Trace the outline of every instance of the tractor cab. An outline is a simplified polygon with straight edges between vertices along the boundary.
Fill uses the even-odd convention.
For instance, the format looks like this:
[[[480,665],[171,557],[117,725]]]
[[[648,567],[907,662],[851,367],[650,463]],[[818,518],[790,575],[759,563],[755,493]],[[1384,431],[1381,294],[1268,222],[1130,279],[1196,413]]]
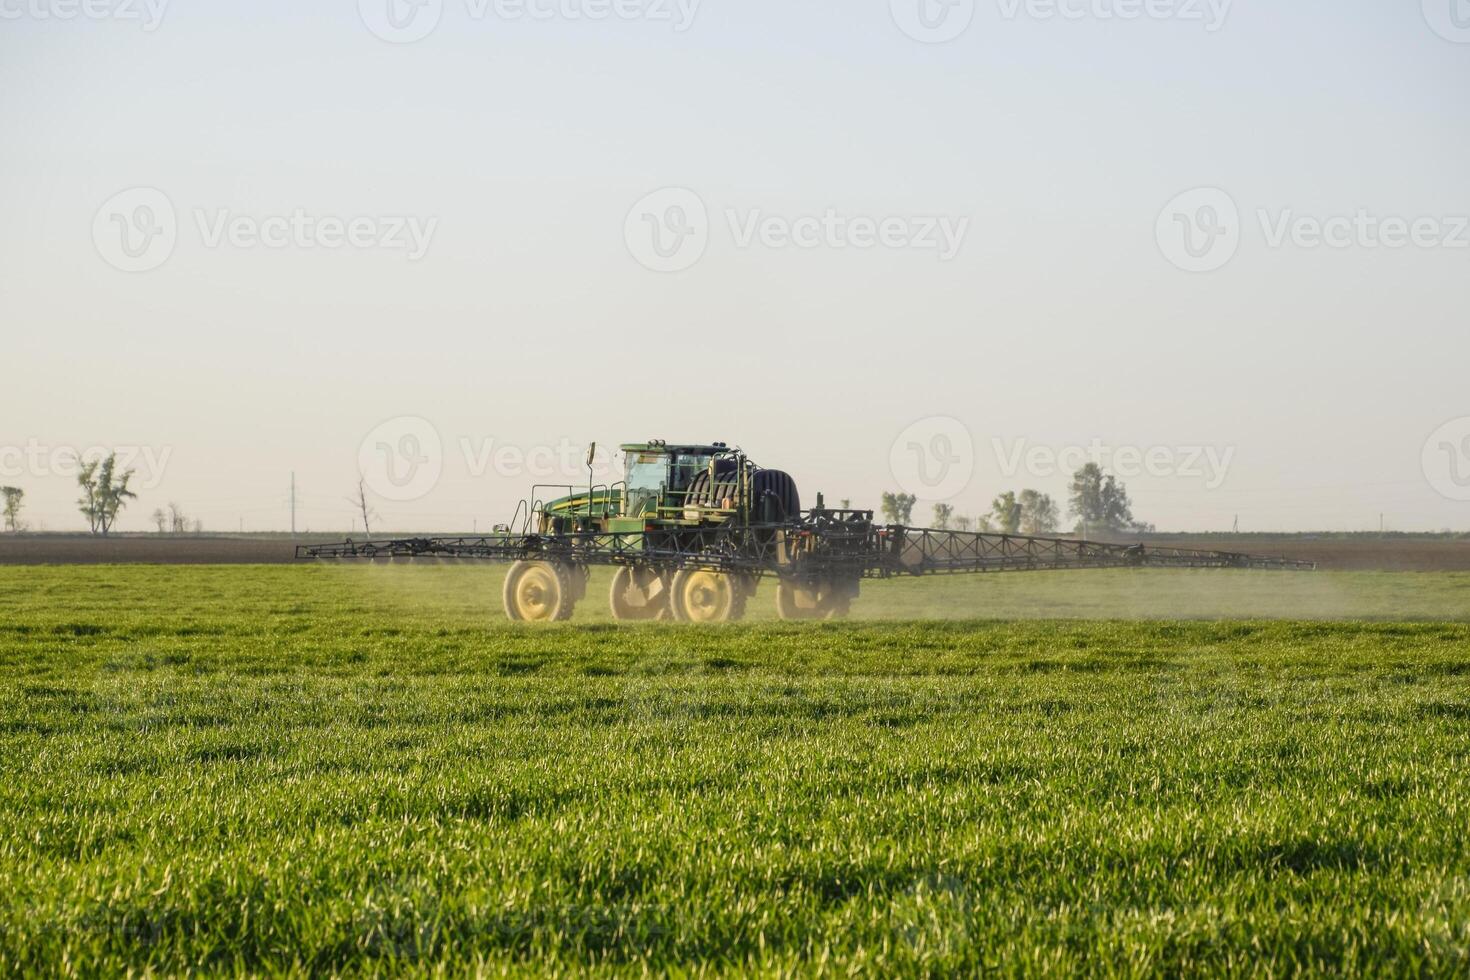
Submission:
[[[647,443],[625,445],[621,447],[625,455],[625,484],[622,496],[622,517],[649,520],[683,515],[690,490],[701,474],[711,472],[711,468],[733,468],[733,463],[722,466],[720,461],[733,455],[725,444],[695,445],[672,445],[658,440]]]

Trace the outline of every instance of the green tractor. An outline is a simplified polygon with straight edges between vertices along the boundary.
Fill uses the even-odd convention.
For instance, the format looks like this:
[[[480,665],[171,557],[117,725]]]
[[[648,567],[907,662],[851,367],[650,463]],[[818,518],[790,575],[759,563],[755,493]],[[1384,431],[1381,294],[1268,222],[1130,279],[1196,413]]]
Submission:
[[[824,619],[846,616],[864,578],[945,574],[1143,567],[1302,570],[1316,568],[1308,561],[1207,550],[875,524],[873,511],[826,508],[819,493],[814,506],[804,511],[794,480],[784,472],[758,467],[739,450],[720,443],[694,445],[653,441],[622,446],[626,466],[621,480],[599,486],[591,472],[596,445],[589,451],[587,487],[537,487],[512,520],[489,535],[401,539],[297,546],[298,559],[375,561],[452,559],[512,563],[504,585],[504,607],[514,622],[549,622],[569,619],[586,592],[592,566],[614,568],[609,604],[616,619],[719,623],[740,619],[761,578],[775,578],[776,609],[782,619]]]
[[[610,610],[618,620],[672,620],[707,624],[741,619],[764,569],[794,568],[802,555],[802,541],[787,531],[804,517],[796,482],[785,472],[758,467],[741,452],[722,443],[698,445],[652,441],[621,446],[626,463],[622,480],[600,487],[591,478],[586,489],[528,507],[528,523],[540,539],[568,544],[566,560],[517,560],[506,577],[503,600],[510,619],[520,621],[565,620],[585,593],[591,565],[622,551],[610,592]],[[789,619],[829,618],[847,614],[860,576],[781,576],[777,591],[777,613]],[[588,453],[589,471],[596,446]]]

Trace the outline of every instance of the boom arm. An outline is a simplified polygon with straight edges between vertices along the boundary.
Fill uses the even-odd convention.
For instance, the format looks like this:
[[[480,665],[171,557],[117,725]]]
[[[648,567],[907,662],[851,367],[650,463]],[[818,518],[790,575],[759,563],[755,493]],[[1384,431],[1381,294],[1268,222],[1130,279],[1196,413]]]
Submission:
[[[1112,544],[1084,540],[873,525],[857,512],[809,511],[797,523],[693,528],[681,531],[589,532],[558,535],[504,534],[463,537],[433,537],[299,546],[297,559],[464,559],[497,562],[544,560],[580,565],[640,565],[673,568],[706,568],[757,575],[870,577],[1098,568],[1149,567],[1280,570],[1313,570],[1314,562],[1230,552]]]

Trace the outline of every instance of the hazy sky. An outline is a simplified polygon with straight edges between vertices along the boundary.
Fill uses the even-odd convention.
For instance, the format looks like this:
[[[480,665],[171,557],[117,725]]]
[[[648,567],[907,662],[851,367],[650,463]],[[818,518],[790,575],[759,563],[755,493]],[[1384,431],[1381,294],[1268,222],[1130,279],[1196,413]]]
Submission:
[[[461,529],[505,519],[532,482],[579,479],[579,447],[653,438],[727,441],[796,476],[804,492],[873,505],[880,489],[907,486],[979,514],[999,490],[1032,486],[1064,496],[1066,466],[1087,450],[1129,469],[1137,515],[1167,528],[1345,529],[1470,527],[1470,334],[1465,317],[1470,268],[1470,1],[1060,0],[812,0],[361,0],[232,4],[151,0],[0,0],[0,481],[27,489],[31,522],[55,530],[82,527],[61,455],[98,446],[138,447],[141,493],[120,524],[133,531],[171,499],[216,530],[285,528],[289,474],[297,473],[302,528],[347,530],[359,466],[388,446],[421,462],[403,493],[369,473],[383,523],[401,529]],[[542,465],[549,450],[573,460],[554,480]]]

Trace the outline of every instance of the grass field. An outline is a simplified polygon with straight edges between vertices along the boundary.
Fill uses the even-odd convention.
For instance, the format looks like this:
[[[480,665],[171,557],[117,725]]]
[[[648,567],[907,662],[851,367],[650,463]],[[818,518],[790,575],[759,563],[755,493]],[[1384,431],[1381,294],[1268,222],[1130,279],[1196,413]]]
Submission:
[[[1176,975],[1180,972],[1466,975],[1470,952],[1470,576],[1442,574],[1081,573],[875,584],[860,602],[866,621],[801,626],[762,620],[716,629],[612,626],[595,582],[583,622],[546,629],[513,629],[500,618],[497,572],[473,568],[95,568],[0,569],[0,973],[221,972],[822,972]]]

